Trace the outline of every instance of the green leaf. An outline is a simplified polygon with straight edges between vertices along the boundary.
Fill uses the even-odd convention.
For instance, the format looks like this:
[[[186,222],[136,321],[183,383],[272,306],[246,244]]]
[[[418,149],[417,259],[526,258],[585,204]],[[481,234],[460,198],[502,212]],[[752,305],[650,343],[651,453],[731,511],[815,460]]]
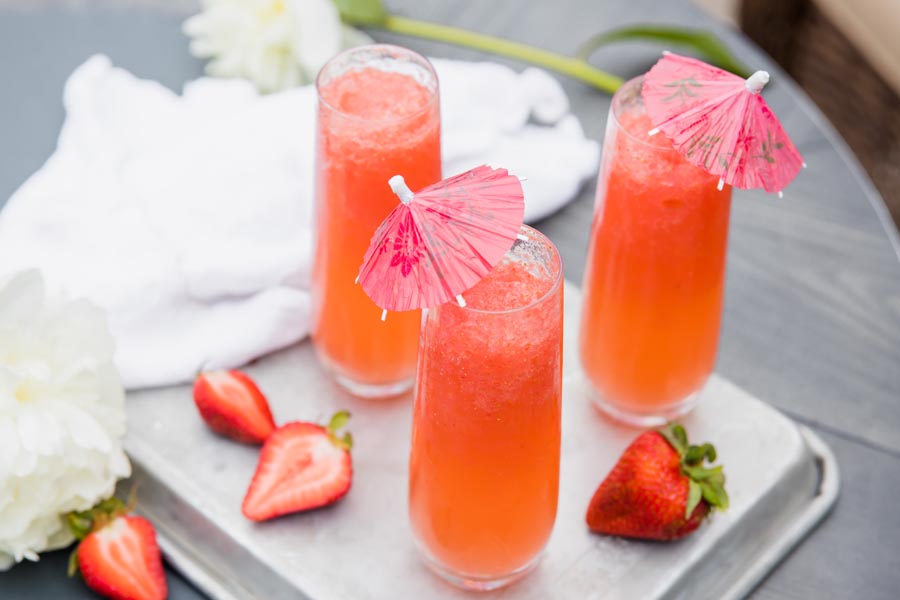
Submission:
[[[725,481],[725,476],[723,471],[723,467],[721,465],[707,470],[712,474],[708,478],[709,480],[714,481],[723,486]]]
[[[347,424],[351,415],[349,411],[345,410],[342,410],[335,413],[332,417],[327,427],[327,428],[331,433],[335,433]]]
[[[680,424],[674,423],[670,423],[657,431],[664,437],[680,456],[683,456],[687,450],[687,437],[686,432]]]
[[[100,502],[93,510],[96,512],[111,514],[124,508],[123,502],[117,496],[110,496],[110,497]]]
[[[636,40],[650,41],[679,46],[691,49],[702,58],[726,70],[745,78],[750,76],[749,70],[734,57],[729,49],[714,35],[704,30],[674,27],[645,25],[638,25],[615,29],[596,35],[583,44],[578,51],[577,56],[586,60],[599,48],[614,42]]]
[[[716,490],[716,494],[719,498],[719,503],[715,505],[718,509],[723,511],[728,509],[729,501],[728,496],[728,492],[725,491],[725,483],[724,476],[721,483],[717,482],[713,482],[713,486]]]
[[[678,424],[674,424],[672,427],[672,431],[675,438],[679,441],[682,446],[687,446],[688,442],[686,431],[682,425]]]
[[[74,577],[79,570],[79,565],[77,552],[78,550],[78,546],[77,544],[70,554],[68,562],[67,573],[68,577]]]
[[[353,26],[378,26],[384,24],[388,16],[387,11],[384,6],[382,0],[334,0],[336,6],[339,12],[341,20],[346,24]]]
[[[685,518],[689,519],[694,510],[699,503],[702,497],[702,493],[701,486],[695,481],[691,480],[689,483],[689,493],[686,508]]]
[[[723,511],[727,509],[729,505],[729,498],[722,484],[718,482],[705,481],[699,484],[703,497],[712,508]]]
[[[93,525],[93,519],[89,511],[79,513],[73,512],[66,514],[66,521],[72,533],[76,539],[81,540],[90,533]]]
[[[702,462],[703,459],[706,453],[704,447],[700,446],[690,446],[685,454],[684,459],[684,463],[687,465],[693,465]]]
[[[717,455],[714,446],[709,443],[705,443],[700,446],[689,446],[684,456],[683,463],[687,466],[694,466],[702,464],[707,458],[710,463],[715,462]]]
[[[724,485],[724,475],[722,471],[722,466],[718,466],[713,468],[706,468],[699,466],[683,466],[682,471],[692,479],[698,482],[711,481]]]
[[[346,450],[351,450],[353,446],[353,438],[351,432],[346,432],[342,438],[342,442]]]

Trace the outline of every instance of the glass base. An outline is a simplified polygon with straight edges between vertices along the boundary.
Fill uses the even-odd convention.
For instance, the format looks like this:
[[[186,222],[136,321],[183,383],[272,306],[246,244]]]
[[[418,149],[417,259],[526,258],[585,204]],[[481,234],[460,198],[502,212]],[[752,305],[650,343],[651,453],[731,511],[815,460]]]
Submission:
[[[689,413],[697,404],[701,394],[701,389],[693,393],[683,400],[672,405],[656,408],[651,411],[641,412],[610,402],[594,389],[588,384],[592,391],[591,395],[594,405],[613,420],[626,425],[639,428],[647,428],[660,427]]]
[[[340,373],[332,361],[317,350],[316,354],[325,371],[329,374],[340,387],[355,397],[366,399],[381,399],[395,397],[405,393],[413,387],[414,381],[413,377],[399,381],[380,384],[372,384],[359,382]]]
[[[381,384],[371,384],[361,383],[341,375],[333,371],[330,371],[334,379],[338,385],[354,396],[367,399],[386,398],[394,397],[402,394],[408,391],[413,387],[414,379],[409,379],[393,383]]]
[[[449,583],[459,588],[472,591],[492,591],[510,585],[524,577],[536,568],[542,556],[542,552],[538,553],[533,559],[523,566],[507,574],[499,576],[487,576],[458,572],[443,565],[420,548],[421,555],[426,565],[436,574]]]

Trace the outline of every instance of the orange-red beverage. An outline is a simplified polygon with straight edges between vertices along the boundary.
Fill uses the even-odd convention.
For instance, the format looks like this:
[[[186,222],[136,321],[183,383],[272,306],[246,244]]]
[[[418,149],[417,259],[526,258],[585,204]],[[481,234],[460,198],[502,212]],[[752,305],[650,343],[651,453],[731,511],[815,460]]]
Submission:
[[[428,310],[423,320],[416,389],[410,467],[409,510],[415,538],[428,566],[454,584],[475,589],[492,589],[509,583],[533,568],[550,535],[556,515],[559,477],[563,315],[562,265],[553,243],[531,228],[522,227],[529,241],[517,241],[504,260],[473,288],[465,293],[466,308],[450,303]]]
[[[398,202],[388,183],[389,178],[400,173],[414,191],[441,179],[439,104],[436,74],[426,59],[410,51],[384,44],[353,49],[334,58],[322,69],[317,80],[318,106],[316,168],[316,242],[313,272],[313,316],[312,337],[321,361],[344,387],[360,396],[384,396],[398,393],[412,386],[415,371],[420,312],[391,313],[383,323],[380,310],[355,283],[364,254],[376,229]]]
[[[720,326],[731,193],[730,186],[717,190],[718,178],[689,163],[662,134],[648,136],[652,126],[640,100],[641,78],[627,83],[614,97],[607,129],[583,287],[584,299],[580,346],[583,367],[595,391],[596,404],[618,418],[638,424],[655,424],[688,411],[714,368]]]

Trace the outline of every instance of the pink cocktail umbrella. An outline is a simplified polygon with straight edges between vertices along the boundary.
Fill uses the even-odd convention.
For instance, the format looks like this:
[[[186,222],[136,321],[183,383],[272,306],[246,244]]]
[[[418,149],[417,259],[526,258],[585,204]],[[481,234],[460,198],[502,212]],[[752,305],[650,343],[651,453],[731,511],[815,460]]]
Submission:
[[[758,71],[746,80],[738,76],[695,59],[671,53],[665,53],[644,78],[642,96],[647,113],[655,128],[651,133],[663,132],[689,161],[720,177],[719,188],[725,183],[744,189],[763,188],[769,192],[780,192],[797,174],[805,163],[760,93],[770,76],[764,71]]]
[[[520,180],[505,170],[482,166],[431,185],[414,194],[399,175],[392,178],[389,183],[402,202],[388,215],[375,233],[363,261],[357,280],[372,300],[383,309],[382,320],[387,311],[400,311],[437,306],[455,298],[460,305],[465,305],[461,295],[483,278],[512,246],[524,220],[524,197]]]

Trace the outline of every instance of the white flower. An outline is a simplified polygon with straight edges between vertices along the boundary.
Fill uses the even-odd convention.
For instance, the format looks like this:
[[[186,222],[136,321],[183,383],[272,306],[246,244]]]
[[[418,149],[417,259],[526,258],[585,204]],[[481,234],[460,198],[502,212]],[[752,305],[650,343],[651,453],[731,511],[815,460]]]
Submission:
[[[117,479],[130,475],[130,466],[120,444],[125,431],[124,392],[112,361],[113,345],[102,311],[84,300],[66,303],[47,298],[42,279],[36,271],[29,271],[0,282],[0,571],[23,559],[37,560],[38,552],[68,545],[73,539],[63,519],[66,512],[86,509],[112,494]]]
[[[331,0],[201,0],[203,11],[184,22],[184,31],[192,38],[191,51],[197,57],[214,59],[207,64],[207,74],[220,77],[242,77],[253,81],[261,92],[272,92],[290,88],[310,82],[325,63],[343,48],[359,42],[359,38],[351,39],[354,31],[342,26],[337,9]]]

